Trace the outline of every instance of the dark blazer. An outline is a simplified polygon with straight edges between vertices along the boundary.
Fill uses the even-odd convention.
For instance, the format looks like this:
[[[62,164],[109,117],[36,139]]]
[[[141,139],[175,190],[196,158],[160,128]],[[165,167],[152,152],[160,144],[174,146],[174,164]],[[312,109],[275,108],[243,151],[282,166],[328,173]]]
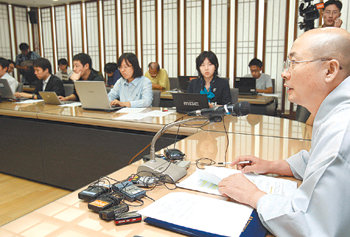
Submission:
[[[65,96],[65,92],[64,88],[63,83],[59,78],[53,75],[51,75],[49,80],[44,91],[51,91],[56,92],[57,96]],[[41,99],[41,97],[39,93],[39,91],[43,91],[43,80],[39,80],[36,85],[36,87],[34,93],[37,95],[38,99]]]
[[[219,105],[224,105],[228,103],[232,102],[228,80],[217,77],[214,77],[211,82],[211,91],[213,92],[215,96],[211,101],[211,102],[215,102]],[[200,92],[204,87],[205,83],[204,79],[200,77],[200,78],[195,79],[191,80],[188,89],[188,93],[200,93]]]

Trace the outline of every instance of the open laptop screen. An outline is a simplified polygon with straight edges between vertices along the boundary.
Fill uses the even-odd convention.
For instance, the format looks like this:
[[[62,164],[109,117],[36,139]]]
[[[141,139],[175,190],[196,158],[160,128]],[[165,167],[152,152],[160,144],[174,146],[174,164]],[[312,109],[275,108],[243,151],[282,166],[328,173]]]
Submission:
[[[172,94],[174,101],[174,103],[176,107],[176,111],[180,113],[184,113],[205,108],[209,108],[208,99],[207,100],[207,95],[203,94],[185,93],[174,93]]]
[[[15,98],[9,85],[7,80],[5,79],[0,79],[0,94],[1,98],[12,99],[14,99]]]
[[[234,87],[239,89],[239,94],[244,95],[255,95],[256,93],[256,79],[252,77],[236,77],[234,83]]]

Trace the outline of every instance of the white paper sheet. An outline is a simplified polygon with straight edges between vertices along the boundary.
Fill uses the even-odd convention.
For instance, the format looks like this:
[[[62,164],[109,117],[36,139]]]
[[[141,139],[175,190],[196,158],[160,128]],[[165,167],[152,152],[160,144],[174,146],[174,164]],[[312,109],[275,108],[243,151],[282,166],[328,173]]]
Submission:
[[[42,99],[27,99],[29,100],[25,100],[17,102],[15,103],[19,104],[26,104],[37,103],[43,101]]]
[[[241,173],[240,171],[222,167],[218,167],[210,166],[203,170],[198,169],[189,177],[177,185],[179,187],[198,191],[213,194],[220,195],[217,185],[224,178],[236,173]],[[277,194],[281,195],[288,196],[292,195],[297,188],[297,183],[293,181],[277,178],[269,177],[264,175],[246,174],[244,175],[257,186],[261,190],[267,193],[272,194]]]
[[[69,103],[60,105],[58,106],[65,107],[74,107],[81,106],[81,102],[72,102],[74,103]]]
[[[244,205],[215,198],[205,197],[198,194],[193,194],[181,192],[172,192],[159,199],[142,210],[138,211],[141,215],[168,222],[173,224],[208,232],[228,236],[239,236],[248,220],[253,210],[252,208]]]
[[[145,110],[147,108],[131,108],[125,107],[127,108],[123,108],[117,111],[116,113],[129,113],[127,114],[132,113],[139,113]]]

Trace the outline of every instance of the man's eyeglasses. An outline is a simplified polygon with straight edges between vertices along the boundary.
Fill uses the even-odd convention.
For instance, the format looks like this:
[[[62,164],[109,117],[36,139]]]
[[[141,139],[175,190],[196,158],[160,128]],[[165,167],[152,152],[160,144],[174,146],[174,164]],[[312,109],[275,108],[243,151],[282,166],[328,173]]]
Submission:
[[[331,58],[321,58],[309,60],[303,60],[299,61],[295,60],[290,60],[288,57],[285,62],[284,60],[284,70],[287,71],[291,68],[292,65],[292,68],[294,64],[303,63],[311,62],[322,61],[329,61],[333,59]],[[340,65],[339,69],[341,70],[342,68]]]

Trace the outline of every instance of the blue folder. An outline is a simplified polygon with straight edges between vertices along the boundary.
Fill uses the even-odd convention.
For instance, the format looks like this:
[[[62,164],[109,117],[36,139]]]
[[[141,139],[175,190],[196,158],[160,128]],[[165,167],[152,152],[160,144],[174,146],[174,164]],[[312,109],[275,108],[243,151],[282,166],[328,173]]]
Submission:
[[[223,235],[220,235],[212,233],[194,229],[174,224],[160,220],[148,217],[144,219],[144,222],[161,228],[166,229],[183,234],[188,236],[203,237],[213,237],[215,236],[220,237]],[[260,220],[256,211],[257,210],[254,210],[251,215],[245,227],[240,235],[240,237],[264,237],[267,233],[267,231],[262,224]]]

